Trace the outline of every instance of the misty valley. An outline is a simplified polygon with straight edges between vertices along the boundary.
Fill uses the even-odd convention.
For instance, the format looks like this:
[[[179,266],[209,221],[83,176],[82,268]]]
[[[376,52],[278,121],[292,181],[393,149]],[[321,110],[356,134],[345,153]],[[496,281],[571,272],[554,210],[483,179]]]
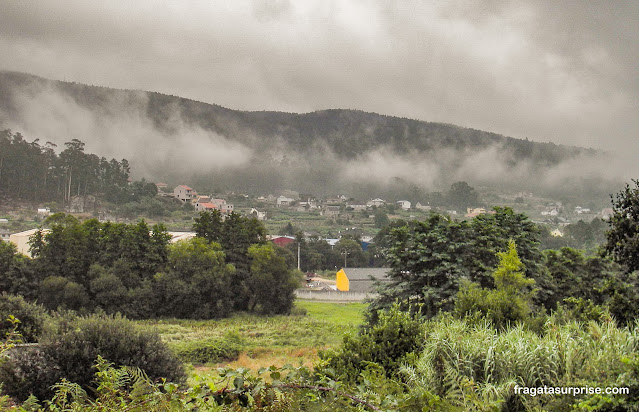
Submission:
[[[633,411],[639,406],[639,332],[637,328],[639,275],[639,185],[625,161],[601,150],[507,137],[488,131],[353,110],[332,109],[303,113],[242,111],[155,92],[125,90],[47,79],[24,73],[0,71],[0,309],[0,405],[3,410],[144,411],[500,410],[505,411],[570,410]]]

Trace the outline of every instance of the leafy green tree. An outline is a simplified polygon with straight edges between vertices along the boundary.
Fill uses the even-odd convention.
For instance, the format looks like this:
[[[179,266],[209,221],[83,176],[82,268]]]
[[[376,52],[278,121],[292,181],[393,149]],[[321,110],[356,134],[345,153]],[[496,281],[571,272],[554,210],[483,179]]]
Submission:
[[[63,309],[80,310],[88,307],[90,303],[88,294],[83,286],[64,277],[58,276],[49,276],[43,280],[40,286],[40,297],[39,302],[48,309],[52,310]]]
[[[390,307],[396,301],[400,301],[406,310],[412,303],[412,308],[420,310],[427,317],[433,316],[441,310],[450,310],[453,306],[453,299],[457,292],[459,281],[469,275],[466,262],[472,251],[472,246],[469,240],[469,225],[466,221],[456,222],[445,216],[434,214],[423,222],[411,221],[405,226],[392,229],[388,236],[389,247],[386,253],[391,269],[389,276],[391,280],[380,289],[379,297],[371,303],[371,313],[375,314],[377,310]]]
[[[460,181],[452,184],[447,194],[447,201],[450,206],[465,212],[468,207],[476,207],[479,203],[479,197],[474,188],[464,181]]]
[[[162,280],[173,284],[165,284],[165,289],[168,288],[161,300],[161,306],[175,308],[168,311],[173,317],[178,313],[183,313],[183,317],[198,318],[217,318],[227,316],[231,311],[235,295],[235,286],[232,282],[235,269],[232,265],[225,263],[225,255],[219,243],[210,243],[200,237],[187,240],[180,241],[170,247],[169,260],[170,269],[167,274],[162,274]],[[159,281],[159,275],[154,280]],[[162,307],[157,309],[162,312]]]
[[[458,294],[455,304],[455,311],[458,316],[474,318],[480,317],[490,320],[494,327],[503,329],[518,322],[524,322],[529,321],[532,313],[532,298],[535,292],[531,289],[535,280],[525,277],[523,264],[518,257],[514,241],[510,241],[508,251],[498,253],[499,263],[493,274],[495,289],[481,288],[477,283],[468,283],[464,285]]]
[[[284,259],[278,255],[271,244],[258,245],[251,245],[248,252],[251,259],[250,276],[247,283],[251,298],[249,305],[249,310],[267,314],[288,314],[293,306],[294,296],[294,291],[299,285],[299,278],[288,268]]]
[[[426,316],[433,316],[441,310],[452,310],[461,281],[465,279],[478,283],[481,287],[494,288],[494,279],[491,273],[498,262],[497,253],[508,248],[508,238],[516,241],[518,254],[526,269],[526,276],[535,280],[541,290],[539,294],[546,298],[550,290],[547,274],[539,262],[541,257],[538,247],[538,233],[535,225],[523,215],[514,213],[510,208],[495,208],[495,214],[480,215],[471,221],[456,221],[435,213],[424,221],[410,221],[404,226],[393,228],[383,239],[386,249],[385,256],[391,267],[389,275],[391,281],[379,288],[380,295],[371,304],[371,311],[388,307],[398,300],[407,308],[411,302]]]
[[[243,216],[236,213],[231,213],[223,218],[219,211],[214,210],[209,212],[201,212],[195,220],[193,228],[197,236],[205,239],[210,242],[215,242],[220,244],[226,257],[226,262],[232,264],[235,268],[231,282],[234,286],[235,296],[235,310],[248,310],[251,298],[247,283],[250,276],[250,267],[251,261],[248,251],[249,247],[254,244],[266,244],[266,230],[261,222],[256,219]]]
[[[3,293],[0,296],[0,341],[5,340],[9,333],[13,332],[15,326],[10,319],[11,316],[18,320],[17,327],[15,331],[19,333],[20,337],[23,342],[36,342],[44,329],[46,321],[49,321],[49,317],[45,310],[41,305],[31,302],[26,301],[22,296]]]
[[[413,362],[418,355],[425,341],[425,325],[418,317],[402,310],[396,303],[387,310],[379,312],[376,316],[378,320],[373,324],[368,324],[355,336],[345,334],[343,344],[339,349],[326,351],[320,355],[322,361],[319,368],[319,372],[332,376],[338,381],[359,384],[365,379],[364,370],[376,366],[381,369],[387,377],[397,377],[400,367]]]
[[[95,264],[91,266],[87,275],[91,280],[89,286],[89,290],[96,305],[102,309],[107,313],[112,314],[122,310],[123,307],[127,304],[128,292],[126,288],[123,284],[119,277],[99,265]]]
[[[628,185],[613,198],[613,214],[609,221],[610,228],[606,234],[607,241],[604,247],[604,253],[611,257],[614,261],[627,267],[628,272],[639,270],[639,180],[632,180],[634,187]]]
[[[335,246],[335,248],[343,261],[340,263],[345,267],[363,267],[367,266],[367,261],[366,256],[363,251],[360,242],[351,238],[346,237],[342,237]]]
[[[38,291],[38,284],[41,280],[40,276],[41,272],[35,270],[33,263],[30,259],[25,256],[18,253],[15,245],[9,242],[0,242],[0,291],[6,293],[20,295],[31,300],[36,300]]]
[[[380,228],[382,228],[386,226],[390,223],[390,221],[387,214],[382,210],[376,210],[374,216],[374,223],[375,227]]]

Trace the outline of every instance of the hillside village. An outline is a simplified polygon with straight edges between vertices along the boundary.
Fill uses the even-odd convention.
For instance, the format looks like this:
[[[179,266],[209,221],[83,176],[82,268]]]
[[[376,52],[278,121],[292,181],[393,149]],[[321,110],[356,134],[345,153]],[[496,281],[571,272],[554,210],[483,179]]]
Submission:
[[[422,219],[433,212],[446,214],[455,219],[470,219],[480,215],[494,213],[488,201],[479,200],[464,211],[442,206],[431,206],[426,200],[412,199],[387,200],[377,197],[365,200],[351,198],[343,194],[327,197],[317,197],[311,194],[287,190],[255,196],[244,194],[228,193],[224,196],[203,194],[183,183],[171,188],[167,183],[157,182],[157,198],[174,205],[182,205],[182,214],[176,219],[174,213],[167,218],[139,215],[132,219],[121,215],[92,195],[71,197],[67,206],[60,209],[56,203],[53,209],[46,205],[22,205],[12,209],[5,207],[0,210],[0,240],[13,242],[21,253],[28,254],[28,239],[40,222],[52,213],[62,211],[82,218],[97,217],[99,221],[130,222],[142,217],[152,222],[161,221],[167,225],[174,241],[194,236],[190,229],[190,221],[200,212],[216,210],[224,216],[234,212],[253,217],[264,223],[269,232],[269,238],[276,244],[283,247],[293,243],[299,231],[307,239],[313,237],[323,239],[333,246],[346,234],[357,237],[364,250],[372,243],[377,232],[392,219]],[[512,195],[492,196],[492,204],[496,206],[507,206],[527,214],[536,223],[548,228],[550,235],[557,238],[564,237],[564,228],[579,221],[588,222],[599,219],[607,220],[612,214],[612,208],[596,210],[578,205],[572,206],[564,205],[560,202],[536,197],[531,192],[520,192]]]

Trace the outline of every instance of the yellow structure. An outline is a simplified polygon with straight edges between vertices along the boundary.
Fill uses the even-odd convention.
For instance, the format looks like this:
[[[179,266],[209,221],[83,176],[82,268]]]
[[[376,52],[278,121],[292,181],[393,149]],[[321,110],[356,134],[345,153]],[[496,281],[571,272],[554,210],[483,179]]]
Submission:
[[[336,285],[338,290],[341,291],[345,291],[345,292],[349,291],[349,280],[346,274],[343,269],[341,269],[337,272],[336,277]]]
[[[29,250],[30,249],[29,240],[32,235],[40,229],[33,229],[25,231],[19,233],[11,234],[8,240],[15,245],[18,252],[30,257],[31,257]],[[42,234],[46,234],[50,230],[44,229]]]

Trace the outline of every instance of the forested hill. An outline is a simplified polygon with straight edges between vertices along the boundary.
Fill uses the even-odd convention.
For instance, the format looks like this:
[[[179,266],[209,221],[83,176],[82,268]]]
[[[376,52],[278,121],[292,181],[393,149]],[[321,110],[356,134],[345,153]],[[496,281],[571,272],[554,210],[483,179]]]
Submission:
[[[75,138],[85,141],[90,149],[112,156],[128,158],[142,169],[142,173],[164,179],[213,173],[218,179],[238,184],[234,179],[258,179],[265,187],[291,186],[299,190],[307,190],[304,183],[318,184],[355,183],[364,175],[380,184],[387,184],[390,179],[398,179],[427,188],[463,179],[480,183],[490,182],[505,171],[514,180],[554,167],[565,161],[597,155],[593,150],[511,138],[493,133],[447,124],[422,121],[351,110],[334,109],[302,114],[275,112],[251,112],[228,109],[220,106],[153,92],[115,89],[46,79],[24,73],[0,72],[0,127],[24,132],[26,136],[60,142]],[[245,167],[261,167],[260,176],[253,176]],[[292,176],[281,173],[281,166],[297,170]],[[341,169],[332,173],[326,172],[327,168]],[[378,170],[378,175],[366,172],[373,169]]]
[[[145,113],[157,127],[170,132],[176,127],[173,123],[176,109],[184,122],[245,143],[258,144],[252,137],[259,136],[264,143],[274,139],[283,139],[291,148],[301,152],[310,150],[319,143],[329,145],[339,156],[353,157],[382,146],[391,148],[399,153],[450,148],[459,149],[485,147],[496,143],[511,148],[516,158],[530,158],[546,164],[553,164],[568,156],[582,153],[584,149],[545,143],[539,143],[506,137],[498,134],[447,124],[429,122],[383,115],[354,110],[331,109],[302,114],[277,112],[250,112],[227,109],[221,106],[158,93],[124,90],[51,80],[23,73],[0,71],[0,109],[5,121],[20,115],[20,108],[15,99],[16,94],[34,95],[43,90],[57,91],[73,99],[79,106],[98,113],[104,111],[112,115],[116,100],[125,103],[122,108],[132,104]],[[148,99],[145,105],[140,106],[141,97]]]

